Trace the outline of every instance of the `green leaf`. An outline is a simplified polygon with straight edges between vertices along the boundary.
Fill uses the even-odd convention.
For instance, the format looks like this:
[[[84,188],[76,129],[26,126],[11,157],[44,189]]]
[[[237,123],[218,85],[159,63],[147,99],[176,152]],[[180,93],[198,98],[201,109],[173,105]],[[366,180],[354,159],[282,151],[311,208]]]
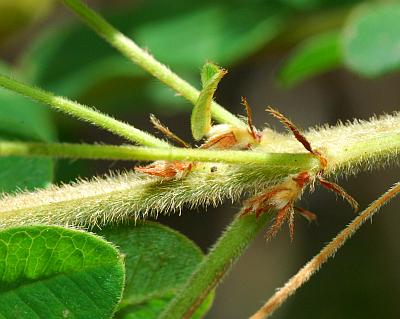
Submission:
[[[55,139],[55,134],[48,111],[46,108],[7,90],[0,88],[0,140],[16,140],[39,141],[51,141]],[[50,159],[42,159],[12,157],[8,158],[0,158],[0,192],[11,192],[20,189],[27,189],[31,190],[38,187],[44,187],[49,185],[53,178],[53,161]],[[7,66],[0,64],[0,70],[3,74],[10,72]]]
[[[218,84],[227,71],[223,69],[212,63],[208,62],[202,67],[201,78],[203,86],[197,101],[192,111],[191,118],[191,129],[193,137],[197,140],[199,140],[203,138],[211,128],[211,103],[212,103],[214,94],[217,88]]]
[[[125,254],[126,278],[125,291],[120,305],[120,309],[116,314],[116,318],[131,319],[146,319],[157,318],[174,296],[178,289],[186,280],[203,258],[203,254],[195,244],[179,233],[157,223],[147,222],[136,225],[105,229],[98,233],[118,246],[121,252]],[[203,304],[192,318],[201,318],[207,311],[211,305],[214,294],[210,294]]]
[[[331,31],[329,32],[322,33],[306,40],[297,47],[283,66],[279,74],[279,79],[282,84],[286,86],[293,86],[311,77],[333,69],[337,67],[341,64],[342,58],[339,42],[339,31]]]
[[[8,229],[0,232],[0,317],[7,319],[16,318],[20,319],[45,318],[74,318],[91,319],[110,318],[117,305],[122,293],[124,278],[124,270],[120,255],[114,247],[100,238],[86,232],[53,226],[31,226]]]
[[[152,1],[136,2],[119,13],[106,14],[107,19],[123,32],[134,39],[139,45],[146,48],[158,59],[179,74],[194,74],[208,58],[224,65],[230,65],[259,50],[280,32],[286,17],[284,6],[264,1],[245,1],[192,2],[189,6],[185,0],[170,2],[156,0]],[[84,94],[89,90],[110,79],[128,77],[137,79],[138,87],[142,86],[139,82],[147,81],[152,78],[117,52],[85,26],[79,24],[67,26],[63,25],[48,31],[36,41],[24,58],[24,69],[29,69],[32,82],[59,94],[76,97]],[[135,86],[127,85],[125,90],[131,94]],[[152,101],[153,91],[143,97]]]
[[[376,4],[365,4],[357,8],[350,17],[345,26],[343,32],[343,42],[344,62],[350,69],[362,75],[369,77],[376,77],[387,73],[396,71],[400,69],[400,3],[378,3]]]

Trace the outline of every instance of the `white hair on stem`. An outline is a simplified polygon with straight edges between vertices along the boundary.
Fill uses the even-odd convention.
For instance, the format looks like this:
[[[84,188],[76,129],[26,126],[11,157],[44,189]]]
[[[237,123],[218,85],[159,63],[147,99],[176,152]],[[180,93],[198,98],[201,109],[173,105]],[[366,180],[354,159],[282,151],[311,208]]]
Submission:
[[[182,180],[165,181],[131,172],[111,175],[103,178],[94,178],[88,181],[80,180],[71,185],[53,186],[47,189],[4,196],[0,201],[0,227],[33,224],[55,224],[90,228],[111,223],[117,223],[181,211],[185,208],[193,208],[201,206],[215,206],[227,199],[234,201],[239,200],[243,194],[254,194],[277,184],[288,175],[313,168],[315,161],[309,167],[293,166],[289,167],[284,163],[280,166],[255,165],[200,164]],[[343,175],[355,174],[359,169],[368,169],[377,168],[398,161],[400,150],[400,115],[396,113],[364,121],[357,120],[353,122],[330,127],[322,127],[311,129],[305,134],[315,148],[322,152],[328,160],[326,174]],[[269,129],[265,129],[260,145],[254,151],[293,153],[304,153],[303,147],[290,135],[279,134]]]

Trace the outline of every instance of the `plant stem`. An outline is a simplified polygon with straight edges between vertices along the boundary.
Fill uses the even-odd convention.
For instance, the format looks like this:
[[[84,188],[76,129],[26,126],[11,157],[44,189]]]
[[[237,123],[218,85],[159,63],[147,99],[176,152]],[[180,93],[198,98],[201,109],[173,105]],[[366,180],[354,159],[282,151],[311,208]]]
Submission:
[[[182,161],[213,162],[217,162],[233,164],[261,164],[270,166],[285,167],[291,167],[299,169],[310,166],[313,156],[307,153],[299,153],[295,154],[285,153],[270,153],[242,151],[216,150],[194,149],[179,148],[175,147],[163,148],[132,146],[99,145],[81,144],[57,143],[15,142],[0,142],[0,157],[11,156],[40,157],[51,157],[93,159],[118,160],[142,160],[151,161],[155,160]],[[318,167],[318,161],[315,159],[315,167]]]
[[[254,314],[249,319],[263,319],[269,316],[300,287],[314,275],[329,258],[334,256],[339,248],[341,248],[348,239],[369,219],[384,205],[400,193],[400,183],[396,183],[393,187],[376,200],[366,209],[361,213],[325,247],[301,269],[280,289]]]
[[[310,141],[314,149],[317,149],[324,155],[328,162],[325,171],[325,175],[348,175],[355,174],[362,164],[369,168],[376,167],[377,163],[385,164],[384,158],[391,157],[394,161],[398,161],[400,152],[400,113],[395,113],[392,115],[387,115],[372,118],[367,121],[360,120],[337,125],[332,127],[323,127],[315,129],[310,129],[305,135],[308,141]],[[304,150],[303,146],[295,139],[277,135],[268,135],[268,132],[264,131],[260,146],[256,150],[264,151],[270,153],[275,152],[279,153],[300,151]]]
[[[35,88],[0,74],[0,86],[9,90],[13,91],[37,101],[45,104],[57,110],[61,111],[81,120],[85,121],[107,130],[124,138],[132,142],[136,142],[143,145],[158,147],[169,147],[168,143],[136,128],[123,122],[117,120],[109,116],[105,115],[94,109],[89,107],[45,91],[38,88]]]
[[[195,207],[220,204],[225,198],[236,202],[242,194],[253,194],[274,185],[288,175],[306,171],[318,170],[319,164],[316,158],[304,153],[304,148],[291,136],[280,135],[269,130],[263,132],[262,144],[253,151],[219,151],[175,148],[161,149],[107,146],[88,146],[85,152],[80,149],[67,148],[50,150],[54,156],[90,156],[100,158],[110,157],[127,159],[140,158],[151,160],[155,158],[160,159],[190,161],[221,161],[243,165],[205,164],[199,165],[183,179],[164,181],[131,172],[113,175],[107,178],[88,181],[81,181],[73,185],[51,188],[30,193],[18,194],[0,199],[0,227],[9,227],[14,225],[46,223],[90,227],[97,224],[104,225],[109,223],[122,222],[128,218],[145,218],[149,215],[168,214],[179,211],[185,207]],[[344,126],[326,127],[310,130],[306,135],[314,147],[322,152],[328,160],[327,174],[353,175],[360,170],[376,169],[391,163],[398,163],[400,148],[400,114],[395,114],[372,119],[368,121],[360,121]],[[48,148],[37,144],[29,150],[29,144],[13,144],[4,144],[3,155],[48,155]],[[386,143],[378,143],[379,138]]]
[[[263,216],[257,219],[254,215],[241,216],[236,216],[233,221],[185,284],[178,292],[176,296],[164,312],[160,315],[159,319],[163,319],[190,318],[193,313],[210,292],[215,287],[237,259],[239,258],[261,229],[263,229],[270,218],[271,214],[263,214]]]
[[[79,0],[62,0],[67,7],[69,8],[78,16],[90,27],[125,56],[148,72],[156,78],[177,92],[193,104],[195,104],[199,96],[199,91],[170,70],[170,69],[158,61],[147,52],[142,49],[135,43],[115,28],[102,17]],[[213,116],[217,121],[226,123],[245,128],[245,124],[238,118],[218,104],[214,102],[212,104],[212,112]]]

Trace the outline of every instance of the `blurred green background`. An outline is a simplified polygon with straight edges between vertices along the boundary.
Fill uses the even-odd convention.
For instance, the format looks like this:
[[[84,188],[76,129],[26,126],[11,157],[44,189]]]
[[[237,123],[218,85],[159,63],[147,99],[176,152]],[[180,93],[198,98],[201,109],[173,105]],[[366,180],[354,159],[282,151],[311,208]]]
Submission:
[[[125,0],[109,1],[93,0],[86,3],[102,12],[112,23],[193,85],[199,87],[199,69],[205,61],[211,60],[228,69],[229,73],[220,84],[216,99],[234,113],[243,113],[239,97],[246,96],[253,107],[256,126],[263,127],[266,122],[283,129],[264,112],[266,105],[273,105],[302,127],[369,117],[398,110],[400,99],[400,4],[394,0],[377,2],[318,0],[237,1]],[[0,0],[0,68],[3,72],[57,93],[90,105],[145,130],[153,131],[149,122],[149,113],[154,113],[178,135],[190,140],[190,105],[117,53],[55,0]],[[273,318],[400,318],[400,252],[398,248],[400,219],[400,202],[395,200],[371,224],[366,224],[356,235],[319,273],[274,314]],[[318,214],[318,225],[309,225],[302,219],[297,220],[295,239],[291,244],[286,228],[270,244],[260,235],[218,289],[215,304],[206,318],[245,318],[253,312],[279,287],[355,216],[349,207],[330,193],[318,188],[314,194],[305,196],[303,206]],[[57,140],[65,142],[99,142],[119,144],[124,143],[121,139],[60,114],[38,107],[31,111],[33,103],[0,90],[0,137],[4,139]],[[47,185],[52,179],[54,183],[70,182],[77,178],[103,174],[111,170],[133,169],[132,162],[21,160],[1,159],[0,186],[3,191]],[[205,211],[187,211],[180,217],[175,216],[163,217],[160,221],[184,233],[207,251],[241,205],[237,203]],[[384,169],[365,172],[340,182],[364,207],[399,179],[398,168],[391,166]]]

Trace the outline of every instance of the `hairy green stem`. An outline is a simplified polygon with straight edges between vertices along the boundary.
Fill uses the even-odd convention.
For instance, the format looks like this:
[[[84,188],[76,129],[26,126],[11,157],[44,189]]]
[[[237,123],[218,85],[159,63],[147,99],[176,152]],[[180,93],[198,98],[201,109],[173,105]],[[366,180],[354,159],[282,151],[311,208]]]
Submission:
[[[178,211],[185,207],[196,207],[210,205],[217,205],[225,199],[239,200],[242,194],[253,194],[277,183],[288,175],[306,171],[317,171],[319,167],[318,160],[314,157],[304,153],[304,148],[290,135],[282,135],[269,130],[264,130],[261,145],[252,151],[220,151],[172,148],[162,150],[128,147],[88,146],[85,152],[89,153],[96,149],[92,156],[117,158],[114,152],[125,159],[133,158],[134,153],[144,159],[162,159],[189,161],[224,161],[243,165],[236,165],[209,163],[198,163],[192,171],[181,179],[167,181],[149,176],[130,173],[57,187],[30,193],[17,194],[0,199],[0,227],[36,223],[83,226],[88,227],[98,224],[103,225],[114,222],[121,222],[130,218],[144,218],[149,215],[167,214]],[[368,121],[359,121],[333,127],[324,127],[310,130],[306,135],[312,145],[328,159],[327,174],[346,175],[357,173],[361,169],[379,168],[389,163],[398,163],[400,150],[400,114],[395,114],[372,119]],[[4,144],[3,154],[13,155],[31,153],[49,152],[49,150],[37,148],[37,143],[30,150],[27,144]],[[53,155],[58,152],[64,156],[69,151],[71,156],[85,153],[80,148],[74,150],[68,147],[61,150],[53,149]]]
[[[304,171],[318,170],[319,166],[316,158],[304,153],[303,147],[290,135],[283,135],[264,129],[262,141],[259,147],[253,151],[232,151],[226,152],[206,150],[176,149],[176,153],[184,159],[192,155],[196,161],[202,156],[209,159],[212,154],[229,158],[241,160],[248,156],[249,161],[244,165],[210,164],[198,163],[195,169],[182,179],[174,180],[164,180],[136,174],[131,172],[102,179],[95,179],[89,182],[81,181],[74,185],[68,185],[5,197],[0,200],[0,228],[18,225],[49,224],[90,227],[123,222],[133,219],[140,219],[161,214],[169,214],[186,208],[221,204],[224,199],[239,200],[242,194],[253,194],[275,185],[289,175]],[[400,151],[400,114],[395,114],[333,127],[325,127],[311,130],[305,134],[315,148],[321,151],[328,160],[327,173],[352,174],[359,168],[379,167],[389,162],[397,162]],[[265,215],[258,222],[253,215],[236,219],[194,274],[190,281],[165,312],[164,318],[180,318],[189,317],[209,291],[214,288],[232,264],[240,255],[258,232],[265,224],[269,216]],[[280,155],[269,152],[283,152],[286,158],[274,162]],[[254,156],[260,156],[260,163],[254,165]],[[166,155],[175,149],[164,149]],[[304,156],[300,162],[296,160],[297,156]],[[128,153],[136,148],[127,147]],[[270,162],[265,161],[270,156]]]
[[[0,74],[0,86],[9,90],[13,91],[37,101],[45,104],[57,110],[61,111],[86,122],[90,123],[107,130],[124,138],[132,142],[136,142],[143,145],[158,147],[169,147],[168,143],[136,128],[123,122],[117,120],[109,116],[103,114],[92,108],[45,91],[38,88],[35,88]]]
[[[218,283],[257,235],[259,231],[263,229],[270,218],[271,214],[265,214],[258,219],[253,215],[242,216],[237,216],[222,235],[217,242],[181,289],[177,292],[176,296],[164,312],[160,315],[159,319],[171,319],[182,318],[186,319],[191,318],[191,316],[208,294]]]
[[[342,125],[329,129],[313,130],[307,134],[307,138],[326,156],[328,163],[328,173],[354,173],[354,167],[366,160],[373,164],[380,161],[384,161],[388,154],[395,159],[400,152],[400,123],[399,114],[395,115],[383,117],[379,119],[374,118],[369,122],[358,121],[352,124]],[[222,236],[213,249],[196,270],[162,315],[161,319],[190,318],[210,290],[216,286],[230,266],[241,254],[257,233],[257,229],[251,229],[250,233],[246,233],[251,224],[237,232],[237,226],[245,222],[243,217],[235,220]],[[298,144],[279,135],[271,134],[269,139],[264,137],[260,147],[265,150],[274,151],[282,149],[292,149],[300,146]],[[358,225],[366,213],[362,213],[357,220]],[[311,272],[308,268],[303,271],[309,277]],[[399,186],[392,190],[392,194],[397,194]],[[288,289],[288,295],[293,284],[289,284]],[[267,304],[268,311],[272,304]],[[272,306],[276,306],[274,299]]]
[[[278,165],[231,165],[216,163],[197,163],[194,169],[183,178],[171,179],[155,178],[145,174],[138,174],[132,171],[112,175],[105,178],[95,178],[89,181],[80,181],[71,185],[54,186],[32,192],[27,192],[14,195],[4,195],[0,200],[0,228],[7,227],[36,224],[54,224],[90,228],[115,223],[122,223],[134,219],[142,219],[180,212],[185,209],[220,205],[226,198],[236,202],[240,200],[243,194],[254,194],[278,182],[289,175],[302,171],[308,171],[315,168],[318,164],[314,157],[310,157],[301,165],[296,162],[294,166]]]
[[[199,91],[170,70],[170,69],[158,61],[151,55],[140,47],[130,39],[116,29],[102,17],[84,4],[79,0],[62,0],[66,6],[72,10],[77,15],[90,27],[125,56],[165,84],[170,87],[193,104],[195,104],[199,96]],[[213,116],[217,121],[231,124],[240,127],[246,126],[242,121],[217,103],[212,102],[212,112]]]
[[[157,160],[180,161],[215,162],[234,164],[263,164],[272,167],[303,167],[308,165],[313,156],[307,153],[273,153],[241,151],[221,150],[191,149],[173,147],[165,148],[130,146],[98,145],[61,143],[15,142],[0,142],[0,157],[13,156],[36,157],[51,157],[112,160],[139,160],[152,161]],[[315,159],[315,166],[318,167],[318,163]]]
[[[313,148],[319,150],[327,160],[326,174],[347,175],[356,173],[360,166],[365,165],[370,168],[384,164],[388,157],[398,162],[400,151],[400,113],[395,113],[392,115],[387,115],[372,118],[367,121],[363,120],[355,120],[354,122],[340,123],[335,126],[329,127],[321,127],[309,130],[305,135],[311,144]],[[275,152],[279,153],[290,152],[299,152],[304,150],[303,146],[293,138],[269,133],[264,130],[264,135],[258,150],[260,149],[266,152]]]

